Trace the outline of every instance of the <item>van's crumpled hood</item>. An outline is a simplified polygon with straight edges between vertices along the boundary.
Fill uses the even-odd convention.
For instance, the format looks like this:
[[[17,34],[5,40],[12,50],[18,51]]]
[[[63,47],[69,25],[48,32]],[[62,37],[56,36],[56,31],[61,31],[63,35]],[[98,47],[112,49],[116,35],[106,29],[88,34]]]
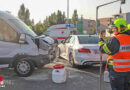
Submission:
[[[54,40],[51,38],[47,36],[40,36],[35,38],[35,43],[37,44],[38,48],[45,50],[50,50],[51,49],[53,44],[54,44]]]
[[[48,43],[49,44],[54,44],[54,39],[52,39],[52,38],[48,36],[43,35],[38,38],[40,38],[44,41]]]

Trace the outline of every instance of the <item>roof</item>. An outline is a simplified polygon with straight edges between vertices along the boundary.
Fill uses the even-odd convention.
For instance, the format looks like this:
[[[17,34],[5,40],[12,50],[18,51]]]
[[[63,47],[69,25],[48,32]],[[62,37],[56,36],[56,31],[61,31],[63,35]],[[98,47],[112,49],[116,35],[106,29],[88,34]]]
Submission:
[[[8,12],[0,11],[0,18],[2,18],[4,20],[12,19],[16,19],[16,17],[15,17],[9,13]]]

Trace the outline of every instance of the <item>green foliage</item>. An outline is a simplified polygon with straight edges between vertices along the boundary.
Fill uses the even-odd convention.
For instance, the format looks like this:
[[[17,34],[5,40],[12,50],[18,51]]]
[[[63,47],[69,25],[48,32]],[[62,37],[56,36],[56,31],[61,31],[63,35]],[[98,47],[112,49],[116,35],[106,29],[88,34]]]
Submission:
[[[74,14],[73,12],[71,23],[76,25],[77,20],[78,22],[78,17],[77,10],[74,10]]]
[[[19,11],[18,12],[18,18],[19,18],[25,23],[28,25],[30,25],[31,24],[30,15],[29,9],[26,9],[23,3],[20,7]]]
[[[66,23],[66,19],[65,12],[63,12],[59,10],[57,12],[53,12],[51,15],[46,17],[44,21],[43,19],[43,22],[39,21],[38,23],[34,24],[34,19],[31,20],[30,17],[30,13],[28,8],[25,8],[24,4],[23,3],[20,7],[19,11],[18,12],[18,18],[19,18],[26,24],[38,35],[44,34],[42,33],[45,32],[49,26],[59,24],[65,24]],[[71,20],[70,18],[69,21],[70,22],[73,24],[76,24],[76,21],[78,21],[78,17],[77,10],[74,10],[74,12]]]

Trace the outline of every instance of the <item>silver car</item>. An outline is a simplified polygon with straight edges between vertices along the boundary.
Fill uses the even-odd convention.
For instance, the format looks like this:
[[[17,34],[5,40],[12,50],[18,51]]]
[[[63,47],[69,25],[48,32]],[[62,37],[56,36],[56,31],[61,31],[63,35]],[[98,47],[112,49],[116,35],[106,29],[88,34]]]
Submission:
[[[61,42],[62,43],[58,45],[58,53],[59,57],[61,57],[65,59],[69,60],[70,64],[74,67],[80,65],[96,64],[100,62],[100,55],[98,43],[99,39],[99,37],[95,35],[73,35],[71,36],[70,36],[65,40]],[[104,63],[105,60],[106,62],[106,56],[104,53],[102,58]]]

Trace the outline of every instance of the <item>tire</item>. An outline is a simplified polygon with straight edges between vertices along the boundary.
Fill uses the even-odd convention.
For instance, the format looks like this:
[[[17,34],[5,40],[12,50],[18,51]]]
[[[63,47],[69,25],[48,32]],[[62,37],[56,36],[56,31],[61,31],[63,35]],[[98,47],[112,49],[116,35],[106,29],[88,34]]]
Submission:
[[[56,52],[56,57],[54,61],[54,62],[58,62],[61,57],[60,56],[60,48],[56,47],[58,48],[55,50],[58,50],[54,52]]]
[[[18,76],[22,77],[26,77],[31,75],[33,72],[35,67],[32,61],[28,60],[25,58],[24,59],[18,60],[15,61],[14,69]]]
[[[50,50],[49,53],[49,57],[50,61],[53,61],[56,57],[55,51],[54,50]]]
[[[73,55],[70,53],[69,56],[69,63],[70,63],[72,67],[77,68],[77,66],[74,61]]]

